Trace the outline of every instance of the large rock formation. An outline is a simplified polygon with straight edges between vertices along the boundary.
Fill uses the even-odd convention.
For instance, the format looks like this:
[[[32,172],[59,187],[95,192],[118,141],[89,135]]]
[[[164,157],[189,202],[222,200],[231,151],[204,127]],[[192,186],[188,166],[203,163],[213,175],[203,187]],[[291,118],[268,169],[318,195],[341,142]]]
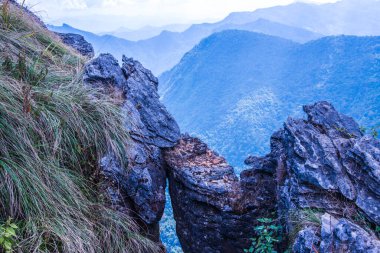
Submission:
[[[164,211],[166,179],[168,177],[177,233],[185,253],[201,252],[224,253],[240,252],[249,247],[251,237],[255,236],[254,228],[258,225],[258,218],[278,216],[278,224],[284,227],[288,241],[278,246],[280,252],[289,247],[295,252],[380,252],[380,242],[373,230],[380,225],[380,142],[372,137],[363,135],[354,120],[337,112],[330,103],[322,102],[303,107],[308,119],[288,119],[282,128],[271,137],[271,152],[263,157],[249,157],[245,162],[252,168],[242,172],[239,179],[227,162],[198,139],[187,136],[180,138],[179,129],[175,121],[160,102],[157,93],[157,79],[137,61],[124,57],[122,68],[110,54],[103,54],[86,65],[83,81],[88,85],[102,88],[112,96],[119,98],[125,117],[125,127],[131,137],[127,162],[119,160],[110,154],[101,160],[100,185],[114,208],[135,217],[149,237],[159,242],[159,222]]]
[[[288,234],[297,234],[300,228],[313,230],[314,234],[321,245],[334,245],[334,252],[380,252],[379,241],[373,234],[361,232],[365,229],[371,230],[380,225],[380,147],[380,142],[369,136],[363,136],[358,125],[353,119],[338,113],[330,103],[321,102],[303,107],[307,115],[307,120],[288,119],[284,126],[272,139],[272,149],[269,157],[277,161],[276,172],[282,171],[277,179],[278,214],[282,218]],[[321,234],[320,225],[323,233],[323,220],[321,216],[324,212],[335,219],[339,219],[332,235],[332,242],[327,242],[327,237]],[[315,247],[318,252],[330,252],[326,246],[321,247],[316,243]],[[300,239],[305,238],[303,230],[296,237],[295,245],[299,244]],[[363,248],[359,245],[367,240],[374,242],[367,248]],[[302,247],[293,247],[294,252],[310,252],[310,249],[301,250]],[[318,222],[310,222],[310,213],[322,221]],[[364,235],[356,237],[354,233]],[[343,239],[347,241],[341,242],[336,241]]]
[[[177,145],[165,152],[165,159],[168,164],[170,191],[178,235],[184,252],[214,253],[223,252],[243,252],[243,248],[248,248],[257,217],[267,217],[274,209],[274,194],[275,186],[271,175],[264,172],[260,173],[253,170],[245,171],[241,176],[240,182],[233,169],[222,157],[212,151],[198,139],[187,136],[183,136]]]
[[[245,161],[253,168],[242,172],[240,182],[225,160],[210,150],[198,140],[187,136],[183,137],[176,146],[165,152],[165,159],[168,163],[170,191],[177,227],[177,232],[185,252],[239,252],[248,246],[248,238],[252,236],[257,218],[270,217],[272,211],[276,210],[280,225],[284,227],[288,245],[279,245],[280,253],[290,246],[296,252],[380,252],[380,242],[373,231],[380,226],[379,214],[380,200],[380,142],[370,136],[364,136],[353,119],[338,113],[330,103],[321,102],[304,107],[308,119],[287,119],[283,128],[271,137],[271,153],[263,157],[250,157]]]
[[[94,49],[92,45],[86,41],[82,35],[75,34],[71,33],[56,33],[61,39],[63,43],[64,43],[73,48],[82,55],[90,58],[94,57]]]
[[[123,165],[122,161],[118,161],[112,154],[102,159],[101,163],[102,185],[110,200],[111,204],[117,209],[134,215],[150,238],[159,242],[159,230],[158,223],[162,216],[165,205],[166,174],[162,152],[163,148],[174,146],[179,137],[179,129],[175,121],[160,102],[157,93],[157,79],[137,61],[124,57],[122,68],[112,55],[102,53],[99,57],[89,62],[86,67],[83,79],[86,84],[96,87],[101,87],[111,95],[120,98],[121,106],[125,116],[125,127],[131,137],[128,149],[128,162]]]

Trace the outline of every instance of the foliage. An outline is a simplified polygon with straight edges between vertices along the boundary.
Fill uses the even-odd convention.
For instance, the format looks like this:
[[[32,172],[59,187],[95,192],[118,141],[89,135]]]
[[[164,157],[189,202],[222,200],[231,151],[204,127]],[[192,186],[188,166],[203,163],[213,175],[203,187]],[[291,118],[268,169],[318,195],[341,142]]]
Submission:
[[[371,133],[374,138],[378,138],[379,137],[379,133],[377,129],[375,128],[374,127],[371,131]]]
[[[275,244],[280,242],[281,240],[280,234],[282,227],[278,225],[274,224],[273,219],[267,218],[256,219],[262,224],[254,228],[254,229],[258,237],[251,238],[252,243],[249,249],[245,249],[244,252],[255,253],[276,253]]]
[[[18,226],[14,223],[13,223],[11,218],[7,218],[9,219],[4,223],[0,225],[0,247],[7,253],[13,252],[13,248],[15,243],[14,239],[17,237],[16,232],[16,231],[18,228]]]
[[[81,80],[81,71],[84,62],[82,57],[66,46],[51,33],[41,26],[35,17],[13,4],[6,1],[9,17],[9,25],[5,23],[4,17],[0,21],[0,191],[0,221],[12,217],[18,225],[17,237],[11,237],[12,241],[11,248],[20,252],[121,252],[157,252],[157,246],[139,234],[140,229],[127,214],[111,209],[98,191],[98,162],[104,155],[112,153],[121,161],[125,161],[129,139],[128,133],[124,129],[125,120],[117,101],[100,89],[85,87]],[[3,3],[0,8],[5,8]]]
[[[375,127],[373,127],[369,129],[369,132],[368,129],[364,127],[360,127],[361,132],[364,134],[366,134],[368,130],[368,134],[372,135],[374,138],[378,138],[379,136],[379,126]]]

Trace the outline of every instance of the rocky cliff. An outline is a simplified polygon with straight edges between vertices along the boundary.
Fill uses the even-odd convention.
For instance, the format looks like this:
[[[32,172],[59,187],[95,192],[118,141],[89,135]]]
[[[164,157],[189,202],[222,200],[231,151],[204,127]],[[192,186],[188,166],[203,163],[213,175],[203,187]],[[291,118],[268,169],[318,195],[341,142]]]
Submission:
[[[288,248],[295,252],[380,252],[380,242],[374,231],[380,224],[379,218],[380,198],[379,190],[380,182],[380,142],[370,136],[363,136],[357,123],[351,118],[338,113],[330,103],[321,102],[303,107],[307,115],[307,120],[290,118],[284,123],[284,128],[274,134],[271,139],[271,153],[264,157],[249,157],[246,161],[252,168],[241,173],[239,180],[224,159],[208,149],[206,145],[197,139],[186,136],[181,139],[176,146],[165,152],[165,157],[169,167],[169,182],[178,234],[185,252],[241,252],[249,246],[249,238],[255,236],[254,231],[258,218],[275,217],[284,230],[285,239],[283,245],[278,245],[279,252],[283,252]]]
[[[162,149],[174,146],[179,137],[179,128],[174,120],[159,101],[157,93],[157,79],[138,62],[124,56],[121,68],[114,56],[107,54],[102,54],[97,58],[92,60],[86,65],[83,79],[85,84],[104,89],[104,92],[108,92],[111,96],[116,96],[120,98],[120,104],[125,116],[125,128],[130,135],[129,151],[127,155],[128,161],[124,164],[111,154],[103,158],[101,162],[101,186],[108,197],[111,205],[117,209],[133,215],[141,225],[143,231],[154,241],[159,242],[159,230],[158,223],[162,216],[165,205],[166,173],[163,158]]]
[[[103,54],[88,63],[85,68],[83,80],[86,85],[102,89],[111,96],[118,97],[125,116],[125,128],[130,134],[128,161],[123,161],[111,154],[102,159],[99,177],[99,185],[114,208],[130,214],[140,223],[143,232],[156,242],[160,242],[158,224],[164,211],[166,182],[168,178],[178,237],[185,253],[201,252],[224,253],[242,252],[250,246],[251,238],[258,235],[255,229],[260,223],[259,218],[271,218],[281,230],[282,240],[276,246],[279,253],[288,250],[292,252],[380,252],[380,243],[378,231],[380,224],[380,142],[372,136],[363,135],[357,123],[351,118],[341,114],[328,102],[320,102],[304,107],[307,119],[288,119],[282,128],[271,136],[271,152],[263,157],[248,157],[245,162],[252,168],[242,172],[239,179],[225,159],[211,150],[201,140],[185,135],[180,136],[178,125],[159,100],[157,93],[158,80],[137,61],[124,56],[121,68],[114,56]]]
[[[85,40],[83,36],[77,34],[67,33],[56,33],[61,39],[63,43],[64,43],[73,48],[77,51],[82,55],[90,58],[94,57],[94,49],[92,45]]]

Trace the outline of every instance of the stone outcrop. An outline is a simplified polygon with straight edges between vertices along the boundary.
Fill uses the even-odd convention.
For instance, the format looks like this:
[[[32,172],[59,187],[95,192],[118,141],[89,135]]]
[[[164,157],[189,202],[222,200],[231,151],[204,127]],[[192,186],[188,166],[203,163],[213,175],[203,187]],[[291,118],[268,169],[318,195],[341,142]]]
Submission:
[[[361,227],[346,219],[342,218],[338,220],[329,214],[324,214],[321,219],[322,219],[321,230],[321,238],[320,252],[360,252],[373,253],[380,252],[380,242],[375,236],[371,234]]]
[[[93,58],[94,56],[94,49],[92,45],[88,42],[86,41],[82,35],[70,33],[56,33],[61,39],[63,43],[73,48],[82,55],[87,57],[89,58]]]
[[[126,84],[124,88],[127,100],[129,101],[138,109],[142,123],[139,130],[139,134],[134,136],[135,139],[143,140],[147,143],[155,146],[164,148],[173,146],[179,138],[179,128],[173,117],[169,114],[164,106],[159,101],[158,90],[158,80],[150,71],[146,69],[137,61],[123,56],[123,61],[122,70],[127,80]]]
[[[168,164],[169,178],[169,187],[177,229],[177,233],[183,248],[184,252],[211,252],[215,253],[222,252],[243,252],[243,248],[248,248],[255,224],[256,218],[268,216],[270,212],[274,212],[274,201],[273,203],[275,185],[270,174],[260,173],[254,170],[245,171],[241,176],[240,182],[233,169],[222,157],[212,151],[198,139],[187,136],[183,136],[176,146],[165,151],[165,159]]]
[[[159,242],[159,222],[164,211],[166,181],[168,177],[177,234],[185,253],[200,253],[204,252],[221,253],[240,252],[249,247],[259,218],[277,216],[279,225],[283,226],[288,241],[278,246],[279,253],[290,247],[295,252],[380,252],[380,241],[373,230],[380,225],[380,142],[370,136],[364,136],[353,119],[338,113],[330,103],[322,102],[303,107],[308,119],[288,119],[282,128],[271,136],[271,152],[263,157],[250,156],[245,162],[252,168],[242,172],[239,179],[225,159],[211,150],[199,139],[184,135],[180,138],[180,131],[175,121],[160,102],[157,93],[158,80],[137,61],[124,57],[121,68],[114,56],[103,54],[86,65],[83,79],[85,84],[102,88],[111,95],[120,99],[120,104],[125,116],[125,128],[132,137],[128,149],[128,162],[120,161],[110,154],[101,160],[100,185],[114,208],[135,217],[150,238]]]
[[[351,118],[337,112],[332,105],[326,102],[321,102],[303,107],[307,115],[307,120],[290,118],[284,123],[284,128],[273,135],[271,139],[271,153],[267,155],[264,161],[273,161],[260,164],[272,171],[274,166],[277,187],[278,213],[286,230],[287,234],[297,234],[293,243],[293,252],[309,252],[313,250],[317,252],[332,252],[323,247],[319,248],[320,244],[325,246],[326,240],[321,234],[320,224],[316,224],[316,219],[322,219],[321,214],[332,215],[346,226],[338,226],[333,230],[349,228],[366,236],[373,244],[369,249],[379,252],[378,239],[374,236],[364,235],[360,226],[369,226],[371,230],[380,225],[379,215],[380,201],[379,189],[380,185],[380,142],[369,136],[363,136],[357,123]],[[354,235],[347,230],[343,233],[338,231],[334,234],[331,244],[335,245],[335,252],[363,252],[360,245],[353,246],[349,242],[338,243],[339,236],[345,237]],[[348,220],[354,220],[362,216],[361,224],[355,224]],[[352,246],[346,248],[346,243]],[[311,214],[315,218],[310,218]],[[352,238],[346,240],[356,240]]]
[[[356,122],[351,118],[337,112],[332,105],[326,102],[321,102],[303,107],[308,119],[288,119],[282,128],[271,136],[271,152],[263,157],[248,157],[245,162],[252,168],[241,173],[240,180],[236,177],[232,167],[228,165],[224,159],[213,152],[200,140],[186,136],[182,137],[176,146],[165,151],[165,159],[168,164],[170,192],[172,200],[178,235],[185,252],[239,252],[248,247],[249,242],[248,238],[252,237],[257,218],[270,217],[275,209],[279,224],[283,226],[288,242],[278,248],[279,252],[285,251],[289,246],[295,252],[380,252],[379,241],[374,231],[380,224],[379,218],[380,198],[380,142],[370,136],[364,136]],[[330,217],[331,223],[326,223],[326,217]]]
[[[158,223],[162,216],[165,204],[166,172],[162,153],[164,148],[174,146],[179,137],[179,127],[171,116],[160,102],[157,93],[157,79],[137,61],[124,57],[122,67],[120,67],[116,59],[110,54],[102,54],[87,64],[83,79],[85,84],[97,87],[101,87],[112,95],[120,98],[121,106],[125,116],[125,128],[129,133],[131,138],[128,148],[128,161],[124,166],[111,154],[101,160],[101,169],[104,191],[107,192],[111,203],[116,209],[121,210],[135,216],[148,236],[155,241],[159,241],[159,230]]]

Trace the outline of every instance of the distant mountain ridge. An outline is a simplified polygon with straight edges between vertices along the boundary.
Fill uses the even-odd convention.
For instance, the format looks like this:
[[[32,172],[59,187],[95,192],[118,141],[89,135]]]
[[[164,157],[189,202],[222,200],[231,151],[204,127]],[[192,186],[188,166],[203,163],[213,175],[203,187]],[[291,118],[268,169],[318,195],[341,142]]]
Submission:
[[[342,0],[335,3],[319,4],[305,3],[299,2],[285,6],[279,6],[257,10],[252,12],[238,12],[232,13],[226,18],[219,22],[219,24],[231,24],[229,23],[242,24],[254,21],[261,18],[281,23],[287,25],[301,28],[318,33],[328,35],[338,35],[342,34],[363,36],[368,35],[380,35],[380,26],[378,25],[380,21],[380,0]]]
[[[177,64],[186,52],[190,50],[203,39],[216,32],[233,29],[251,31],[280,37],[302,43],[317,39],[325,35],[338,35],[342,34],[363,36],[364,35],[380,35],[380,2],[376,0],[345,0],[334,3],[324,4],[300,3],[261,9],[251,12],[242,12],[232,13],[220,22],[212,23],[196,24],[191,26],[183,32],[177,32],[163,31],[159,34],[151,38],[137,41],[131,41],[119,38],[113,35],[124,37],[131,36],[132,40],[136,40],[136,36],[150,37],[147,35],[127,34],[132,31],[121,31],[108,35],[99,36],[72,28],[70,32],[81,34],[93,44],[96,52],[110,52],[120,60],[123,53],[140,61],[157,75],[169,70]],[[49,26],[54,31],[70,30],[66,24],[62,27]],[[149,31],[149,35],[155,34]]]
[[[183,132],[190,132],[203,138],[214,148],[227,158],[234,166],[242,166],[242,160],[250,154],[259,155],[267,152],[269,138],[271,133],[279,128],[288,115],[298,116],[301,106],[316,100],[332,101],[343,112],[351,115],[364,126],[378,126],[380,111],[380,37],[362,37],[348,36],[326,37],[304,44],[300,44],[276,37],[244,31],[225,31],[213,35],[205,39],[191,51],[187,53],[178,65],[160,77],[160,92],[164,103],[177,120]]]
[[[110,32],[105,32],[98,35],[112,35],[121,38],[133,41],[137,41],[151,38],[155,36],[158,36],[161,32],[166,31],[177,32],[181,32],[187,29],[190,25],[182,24],[174,24],[170,25],[167,25],[159,27],[160,26],[146,26],[139,29],[130,29],[123,27],[121,27],[114,31]]]
[[[107,52],[113,54],[120,60],[123,54],[138,60],[150,69],[157,75],[170,69],[178,63],[185,53],[190,50],[204,38],[216,32],[230,29],[251,31],[278,36],[303,43],[312,40],[322,37],[322,35],[298,28],[262,19],[254,21],[242,24],[225,23],[221,24],[214,24],[208,23],[193,25],[183,32],[174,32],[164,31],[159,35],[149,39],[137,41],[130,41],[110,35],[104,35],[100,36],[92,33],[76,29],[66,24],[59,26],[48,26],[51,30],[56,32],[77,33],[85,37],[94,47],[96,53]]]

